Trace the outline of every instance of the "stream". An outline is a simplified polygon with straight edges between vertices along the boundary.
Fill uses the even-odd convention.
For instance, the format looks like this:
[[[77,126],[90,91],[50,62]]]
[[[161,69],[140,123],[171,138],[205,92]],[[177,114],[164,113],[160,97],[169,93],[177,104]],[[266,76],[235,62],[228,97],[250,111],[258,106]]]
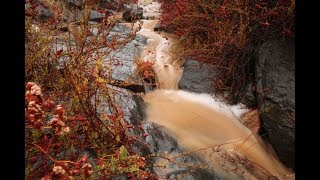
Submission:
[[[221,179],[268,179],[268,177],[274,177],[278,179],[295,179],[291,172],[280,162],[271,146],[265,142],[254,132],[242,124],[240,120],[250,110],[240,105],[231,106],[224,103],[216,97],[204,93],[200,94],[179,90],[178,84],[183,72],[183,68],[177,62],[173,62],[170,53],[170,49],[177,41],[173,36],[164,32],[155,32],[153,29],[159,20],[160,10],[160,4],[151,0],[140,0],[139,5],[144,9],[144,14],[153,18],[147,18],[141,20],[143,24],[138,34],[147,38],[148,44],[141,49],[140,58],[146,61],[154,61],[153,68],[156,74],[157,89],[146,93],[143,97],[146,104],[146,121],[160,125],[171,136],[175,138],[180,146],[186,151],[195,151],[195,154],[203,160],[208,168],[213,168]]]

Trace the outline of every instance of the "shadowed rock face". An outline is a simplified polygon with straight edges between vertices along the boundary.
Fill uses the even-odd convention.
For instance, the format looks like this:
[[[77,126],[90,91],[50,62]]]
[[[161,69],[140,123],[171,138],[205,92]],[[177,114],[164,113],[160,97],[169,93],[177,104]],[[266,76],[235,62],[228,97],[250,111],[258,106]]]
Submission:
[[[212,85],[214,76],[214,72],[212,69],[211,65],[204,63],[205,64],[200,64],[199,62],[192,60],[186,60],[183,66],[184,70],[182,76],[179,83],[179,88],[183,90],[186,90],[194,92],[205,93],[212,93],[213,89]]]
[[[268,134],[270,142],[275,149],[281,161],[289,167],[294,169],[295,165],[294,161],[295,153],[295,116],[294,118],[295,110],[295,44],[294,40],[287,41],[283,43],[277,40],[270,40],[261,45],[258,51],[258,56],[256,62],[255,72],[256,80],[256,87],[258,92],[257,97],[258,105],[263,126]]]

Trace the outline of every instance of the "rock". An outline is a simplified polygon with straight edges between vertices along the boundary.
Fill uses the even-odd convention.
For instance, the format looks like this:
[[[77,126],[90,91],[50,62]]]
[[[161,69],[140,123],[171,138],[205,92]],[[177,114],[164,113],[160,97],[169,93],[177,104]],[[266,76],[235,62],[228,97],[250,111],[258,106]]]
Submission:
[[[168,28],[162,25],[161,25],[160,21],[158,22],[157,23],[154,27],[154,31],[162,31],[172,34],[174,33],[174,30],[172,28]]]
[[[149,145],[149,149],[141,149],[141,145],[136,147],[138,151],[142,152],[142,155],[152,154],[156,154],[161,155],[168,157],[182,153],[183,151],[179,146],[176,140],[172,137],[167,134],[164,129],[153,123],[148,122],[144,121],[140,121],[140,122],[132,120],[134,125],[142,124],[143,130],[148,135],[141,140],[146,143],[145,144]],[[166,167],[158,168],[160,167],[154,167],[151,171],[155,173],[160,176],[167,175],[171,174],[170,179],[173,179],[174,174],[180,174],[174,172],[186,173],[189,169],[178,164],[172,162],[168,162],[167,160],[157,157],[159,158],[153,158],[153,165],[165,163]],[[204,169],[196,169],[187,176],[181,179],[213,179],[214,175],[213,171],[211,171]],[[187,155],[179,157],[175,160],[180,163],[194,164],[194,165],[203,163],[202,161],[196,157],[191,155]],[[143,110],[147,106],[140,97],[135,99],[136,104],[140,112],[140,116],[146,117]]]
[[[67,2],[70,8],[71,7],[75,7],[81,9],[83,4],[83,0],[67,0]]]
[[[184,64],[184,70],[181,79],[179,83],[179,88],[183,90],[187,90],[192,92],[205,93],[212,93],[213,91],[213,86],[212,86],[214,75],[213,69],[211,65],[205,63],[201,65],[199,62],[192,60],[187,60]]]
[[[121,1],[117,0],[100,0],[99,3],[99,8],[104,9],[112,10],[115,11],[119,11],[117,12],[125,10],[124,4]]]
[[[36,11],[41,20],[46,20],[52,18],[53,18],[53,14],[51,10],[40,5],[36,7]]]
[[[68,22],[69,23],[73,22],[78,21],[81,19],[82,15],[82,10],[75,10],[77,11],[71,10],[66,8],[64,12],[63,13],[63,18],[64,22]]]
[[[123,88],[130,91],[134,93],[144,93],[146,92],[145,87],[145,85],[143,84],[132,84],[125,81],[118,80],[114,80],[109,82],[108,83],[108,84],[121,88]]]
[[[143,17],[143,9],[135,4],[132,5],[126,8],[128,9],[123,13],[122,18],[123,20],[127,22],[131,22],[136,20],[144,18]]]
[[[249,109],[256,108],[257,106],[256,97],[255,93],[256,93],[255,89],[254,80],[252,80],[248,82],[245,86],[243,90],[244,91],[244,95],[241,99],[240,101],[241,103],[246,105],[246,107],[251,108]]]
[[[90,10],[89,19],[91,21],[98,21],[102,20],[105,16],[105,14],[97,12],[98,11]]]
[[[133,145],[133,148],[135,152],[142,156],[146,156],[151,154],[155,154],[162,155],[168,157],[174,155],[179,154],[183,152],[181,148],[178,145],[175,139],[166,134],[164,130],[160,128],[155,124],[144,121],[145,117],[144,109],[146,105],[141,97],[127,90],[108,85],[109,89],[109,93],[113,95],[120,109],[122,109],[124,114],[124,118],[127,123],[131,124],[135,127],[129,130],[130,135],[135,136],[140,141],[136,141]],[[151,161],[147,161],[151,167],[149,171],[154,173],[161,177],[165,175],[170,175],[170,179],[173,179],[174,176],[182,176],[177,174],[185,172],[189,170],[188,168],[178,164],[171,162],[171,163],[162,158],[152,158]],[[182,179],[213,179],[214,175],[212,171],[201,169],[195,169],[195,171],[190,173],[187,177]],[[98,100],[99,104],[97,107],[97,112],[100,116],[102,112],[110,115],[110,109],[108,104],[108,100],[104,99],[98,92]],[[186,155],[180,157],[175,160],[180,163],[201,164],[202,162],[196,157],[190,155]],[[159,165],[159,163],[164,163],[168,165],[164,168],[156,167],[152,168],[152,165]],[[94,104],[93,97],[92,102],[94,106]]]
[[[112,177],[111,176],[111,180],[128,180],[127,176],[125,175],[121,175]]]
[[[257,97],[258,108],[260,109],[260,117],[264,128],[268,135],[270,142],[274,148],[280,159],[284,164],[291,168],[295,169],[295,117],[295,44],[293,39],[282,43],[278,40],[269,40],[261,45],[258,49],[258,56],[256,62],[255,72],[257,92],[258,92]]]
[[[109,55],[102,56],[103,60],[103,66],[109,67],[105,75],[108,80],[118,81],[119,82],[125,82],[121,85],[120,83],[114,85],[129,89],[136,92],[143,92],[143,88],[144,84],[143,80],[140,78],[136,72],[135,58],[139,56],[140,46],[143,46],[147,44],[147,38],[140,35],[136,35],[131,42],[129,38],[129,42],[120,48],[113,50]],[[122,43],[128,36],[131,31],[130,28],[124,25],[118,24],[112,28],[107,37],[107,41],[110,42],[115,39],[117,42]],[[65,41],[64,39],[59,39],[54,42],[52,46],[54,50],[62,50],[66,51],[69,45],[69,41]],[[58,60],[58,67],[63,67],[64,62],[69,60],[68,57],[60,57]],[[98,51],[110,51],[106,48],[102,48]],[[98,31],[92,27],[91,31],[94,36],[94,31]],[[71,45],[75,45],[75,41],[71,41]]]
[[[151,147],[150,152],[151,154],[155,154],[166,157],[171,157],[180,154],[184,151],[180,147],[175,139],[166,134],[164,129],[159,128],[159,126],[155,124],[151,123],[151,124],[146,122],[143,126],[145,128],[148,135],[145,140],[147,144]],[[166,175],[170,179],[175,179],[181,177],[181,173],[185,173],[192,169],[187,167],[173,162],[169,162],[164,159],[156,156],[153,160],[153,165],[157,165],[164,164],[167,166],[165,167],[157,167],[153,168],[153,172],[159,175]],[[204,169],[196,169],[187,176],[182,179],[213,179],[214,175],[213,171]],[[197,165],[203,164],[203,162],[195,156],[189,155],[185,155],[175,159],[179,163],[184,163],[188,164]]]
[[[162,23],[158,22],[157,23],[154,27],[154,31],[163,31],[166,29],[160,24]]]
[[[139,56],[140,46],[143,46],[147,44],[147,40],[144,36],[137,35],[134,39],[134,40],[128,43],[124,46],[122,48],[118,49],[115,51],[111,52],[109,56],[104,58],[104,60],[106,64],[111,63],[111,65],[112,73],[111,78],[115,80],[119,80],[129,82],[133,84],[143,84],[143,83],[135,72],[135,68],[136,66],[135,62],[135,58]],[[130,34],[130,29],[127,27],[123,25],[116,25],[112,30],[107,39],[111,41],[114,37],[115,36],[122,38],[120,37],[126,38],[129,32]]]

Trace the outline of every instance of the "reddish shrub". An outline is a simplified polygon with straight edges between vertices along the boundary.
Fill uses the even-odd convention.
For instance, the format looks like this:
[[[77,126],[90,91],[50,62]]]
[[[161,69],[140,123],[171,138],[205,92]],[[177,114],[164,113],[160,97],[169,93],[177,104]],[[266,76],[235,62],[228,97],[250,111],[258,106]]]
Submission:
[[[184,57],[193,57],[198,61],[213,64],[217,73],[216,79],[214,79],[214,88],[218,91],[229,91],[229,100],[234,100],[240,97],[241,89],[249,78],[249,74],[252,72],[251,66],[253,62],[254,52],[257,45],[268,38],[294,36],[294,32],[295,4],[293,0],[277,0],[273,1],[261,0],[245,0],[241,1],[227,0],[198,0],[194,1],[188,0],[162,0],[162,9],[161,24],[169,31],[174,33],[180,41],[181,51],[177,51]]]

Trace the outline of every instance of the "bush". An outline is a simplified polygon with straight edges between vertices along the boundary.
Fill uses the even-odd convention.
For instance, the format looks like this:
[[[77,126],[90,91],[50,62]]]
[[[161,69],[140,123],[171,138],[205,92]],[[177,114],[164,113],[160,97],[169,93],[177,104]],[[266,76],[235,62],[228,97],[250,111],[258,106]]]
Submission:
[[[225,0],[199,0],[195,1],[185,0],[162,0],[162,10],[161,23],[168,31],[172,32],[179,38],[180,46],[175,53],[180,55],[182,58],[191,57],[198,61],[213,64],[217,74],[214,80],[214,89],[218,92],[225,91],[229,92],[227,99],[231,101],[237,101],[240,97],[242,89],[252,74],[252,66],[254,61],[255,47],[268,38],[282,38],[294,36],[295,2],[292,0],[274,0],[270,1],[266,0],[245,0],[241,1]]]
[[[128,130],[133,127],[124,120],[124,113],[115,100],[115,93],[107,87],[111,74],[111,65],[104,63],[103,59],[112,52],[130,42],[135,36],[136,30],[131,29],[128,36],[119,38],[118,34],[111,38],[107,38],[115,22],[107,17],[103,19],[97,24],[88,23],[87,14],[92,7],[90,4],[85,4],[84,15],[80,20],[73,22],[63,22],[64,1],[28,1],[32,10],[26,11],[25,22],[25,77],[26,81],[25,122],[25,179],[85,179],[92,178],[105,179],[122,174],[132,178],[146,179],[150,177],[145,168],[145,159],[134,152],[132,146],[135,141],[129,134]],[[36,11],[32,11],[38,6],[43,6],[53,11],[53,17],[46,19],[40,19]],[[109,113],[97,113],[98,103],[97,92],[108,101]]]
[[[155,61],[145,61],[140,59],[136,59],[135,62],[137,66],[136,70],[137,70],[138,75],[144,79],[144,81],[148,82],[150,86],[151,85],[155,85],[155,73],[153,68],[154,62]]]

